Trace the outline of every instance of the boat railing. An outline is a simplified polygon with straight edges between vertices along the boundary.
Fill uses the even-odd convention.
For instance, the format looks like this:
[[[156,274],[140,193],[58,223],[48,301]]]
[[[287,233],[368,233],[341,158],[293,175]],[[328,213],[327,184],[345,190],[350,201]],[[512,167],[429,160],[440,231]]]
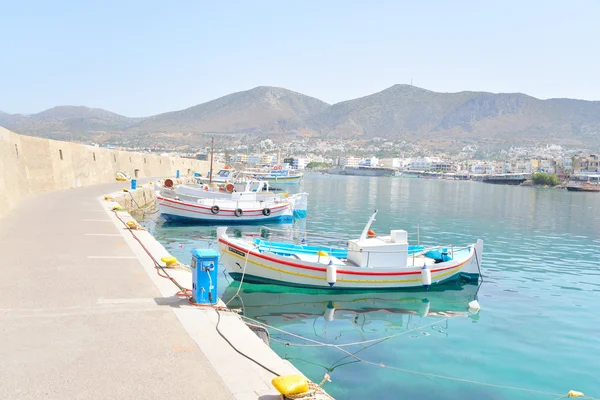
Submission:
[[[317,237],[330,238],[342,240],[346,241],[348,240],[355,239],[360,236],[360,232],[356,233],[348,234],[339,233],[335,234],[329,234],[317,232],[305,231],[292,231],[280,229],[273,228],[266,226],[261,226],[260,228],[261,232],[263,229],[268,231],[280,233],[288,235],[291,233],[293,237],[296,233],[300,238],[304,237],[305,238],[309,236]],[[417,242],[420,242],[420,233],[418,229],[417,232],[408,232],[409,235],[417,235],[418,237]]]

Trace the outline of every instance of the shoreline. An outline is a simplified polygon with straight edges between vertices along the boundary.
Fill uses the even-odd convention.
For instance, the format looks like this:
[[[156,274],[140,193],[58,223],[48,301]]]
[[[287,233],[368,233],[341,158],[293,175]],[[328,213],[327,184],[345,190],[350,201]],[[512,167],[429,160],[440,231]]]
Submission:
[[[170,306],[183,327],[209,361],[236,399],[244,400],[249,399],[273,400],[280,399],[280,394],[271,386],[271,379],[275,376],[239,354],[218,334],[216,327],[220,320],[220,330],[235,347],[240,351],[281,375],[296,374],[303,375],[290,362],[282,359],[267,345],[233,312],[221,312],[218,316],[215,307],[195,307],[175,295],[178,289],[172,282],[159,276],[154,262],[140,244],[142,244],[156,260],[171,254],[146,230],[129,230],[119,218],[125,222],[132,221],[137,222],[129,212],[134,208],[129,196],[148,199],[148,191],[153,199],[155,196],[153,183],[139,186],[135,191],[109,193],[111,200],[105,200],[103,196],[98,198],[108,216],[119,231],[144,268],[146,273],[163,296],[155,301]],[[184,287],[192,287],[192,276],[190,272],[179,269],[168,269],[169,273]],[[113,212],[112,208],[116,205],[125,206],[126,210]],[[225,306],[220,299],[218,305]]]

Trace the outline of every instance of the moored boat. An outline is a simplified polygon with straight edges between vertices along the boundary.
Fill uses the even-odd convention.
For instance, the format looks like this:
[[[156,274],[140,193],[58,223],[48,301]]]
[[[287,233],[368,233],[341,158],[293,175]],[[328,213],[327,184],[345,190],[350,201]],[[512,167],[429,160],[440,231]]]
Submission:
[[[482,182],[487,183],[495,184],[514,185],[519,185],[527,180],[527,174],[509,173],[504,174],[483,175]]]
[[[205,223],[231,223],[236,224],[274,222],[293,222],[294,218],[305,218],[307,206],[307,193],[301,193],[290,195],[284,194],[262,193],[258,190],[252,190],[252,182],[248,182],[246,190],[239,192],[232,191],[226,192],[214,191],[209,188],[205,191],[194,188],[188,188],[184,191],[162,190],[157,195],[157,201],[160,212],[165,219],[173,221]],[[253,182],[264,188],[265,182]]]
[[[286,183],[299,183],[303,176],[301,172],[294,170],[290,169],[286,163],[282,165],[278,165],[273,167],[267,172],[262,173],[258,172],[245,172],[249,175],[256,179],[269,182]]]
[[[375,211],[359,238],[348,241],[345,255],[327,245],[320,246],[318,251],[314,252],[299,251],[292,248],[286,250],[279,245],[275,251],[252,240],[228,237],[225,227],[217,228],[217,234],[222,261],[233,279],[256,283],[267,283],[299,287],[329,289],[356,289],[363,290],[411,288],[442,284],[449,281],[461,279],[472,281],[479,281],[483,247],[483,241],[478,240],[476,244],[458,248],[450,246],[418,249],[409,247],[405,230],[392,230],[389,236],[374,236],[369,228],[375,217]]]
[[[568,191],[589,192],[600,192],[600,175],[590,174],[579,174],[571,177],[566,187]]]

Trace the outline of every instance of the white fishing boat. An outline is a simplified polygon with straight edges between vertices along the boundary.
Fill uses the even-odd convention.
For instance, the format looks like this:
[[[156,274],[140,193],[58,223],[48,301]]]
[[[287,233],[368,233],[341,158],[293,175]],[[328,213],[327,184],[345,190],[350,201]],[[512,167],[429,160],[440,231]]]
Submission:
[[[267,172],[245,172],[245,174],[249,175],[256,179],[270,182],[285,183],[298,183],[302,179],[303,175],[300,171],[290,169],[286,163],[282,165],[277,165],[273,167]]]
[[[377,236],[369,229],[378,212],[374,212],[359,238],[348,240],[346,248],[336,248],[326,245],[309,248],[305,248],[301,245],[270,242],[266,244],[259,241],[227,236],[227,227],[217,228],[218,243],[222,256],[221,261],[233,279],[256,283],[267,283],[307,288],[358,289],[363,290],[426,287],[460,279],[471,281],[479,281],[483,247],[483,241],[479,240],[474,244],[462,247],[449,246],[428,248],[409,247],[406,230],[393,230],[387,236]]]
[[[194,187],[186,193],[182,192],[163,190],[157,193],[157,203],[162,216],[166,219],[172,221],[208,223],[232,223],[239,224],[273,222],[293,222],[294,218],[306,218],[308,193],[300,193],[291,195],[283,194],[261,193],[252,189],[252,184],[248,183],[247,190],[236,192],[222,192],[218,190],[198,190]],[[256,182],[260,187],[264,187],[264,182]]]

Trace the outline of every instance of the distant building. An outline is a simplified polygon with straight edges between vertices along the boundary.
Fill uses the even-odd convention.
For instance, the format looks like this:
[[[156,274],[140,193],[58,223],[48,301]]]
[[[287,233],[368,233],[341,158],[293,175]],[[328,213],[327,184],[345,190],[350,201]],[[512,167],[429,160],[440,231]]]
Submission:
[[[259,159],[259,163],[262,165],[272,165],[277,163],[277,157],[272,155],[266,154],[261,154]]]
[[[378,158],[373,156],[362,161],[364,162],[360,163],[365,166],[373,167],[377,167],[379,164],[379,160]]]
[[[384,159],[380,159],[380,165],[387,168],[393,168],[400,169],[402,166],[401,160],[398,158],[382,158]]]
[[[196,159],[198,160],[207,161],[208,159],[208,154],[203,154],[200,153],[196,154]]]
[[[436,157],[422,157],[420,158],[416,158],[412,160],[410,165],[410,169],[416,171],[428,171],[432,170],[432,164],[437,163],[441,163],[440,159]]]
[[[249,158],[247,154],[235,154],[230,157],[230,163],[248,163],[248,158]]]
[[[340,157],[338,160],[338,165],[341,166],[357,166],[360,164],[361,160],[360,158],[351,156],[349,157]]]
[[[456,170],[452,164],[448,162],[442,161],[431,162],[430,170],[433,171],[446,173],[455,172]]]
[[[260,162],[261,156],[257,154],[252,154],[248,156],[248,158],[247,163],[253,165],[260,164]]]
[[[578,167],[575,172],[600,172],[600,156],[595,154],[589,154],[591,155],[578,157],[577,156],[576,163]]]
[[[305,158],[295,157],[284,158],[283,162],[289,165],[290,168],[296,170],[304,170],[307,164],[307,160]]]

